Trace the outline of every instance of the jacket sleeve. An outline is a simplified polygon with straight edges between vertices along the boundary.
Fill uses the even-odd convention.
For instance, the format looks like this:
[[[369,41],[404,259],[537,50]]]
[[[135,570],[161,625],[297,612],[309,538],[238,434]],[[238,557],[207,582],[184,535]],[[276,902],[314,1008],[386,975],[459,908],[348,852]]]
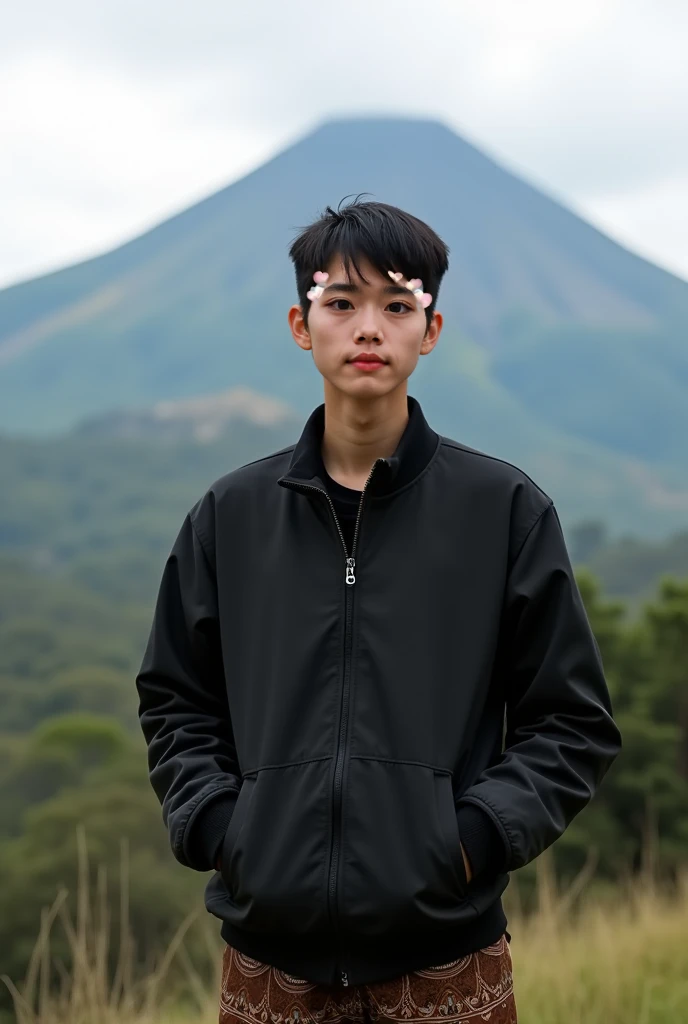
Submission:
[[[504,749],[498,762],[486,769],[457,801],[457,808],[473,804],[489,814],[501,834],[507,854],[504,871],[516,870],[532,861],[560,837],[575,816],[587,805],[621,748],[621,734],[612,717],[612,707],[601,658],[573,572],[557,512],[550,499],[526,534],[507,577],[497,664],[503,680],[507,715]]]
[[[212,868],[242,781],[233,736],[221,654],[216,581],[210,544],[201,540],[200,528],[194,521],[195,505],[185,518],[164,567],[148,641],[136,682],[139,699],[139,720],[147,744],[150,781],[162,807],[162,813],[175,857],[184,865],[202,871]]]

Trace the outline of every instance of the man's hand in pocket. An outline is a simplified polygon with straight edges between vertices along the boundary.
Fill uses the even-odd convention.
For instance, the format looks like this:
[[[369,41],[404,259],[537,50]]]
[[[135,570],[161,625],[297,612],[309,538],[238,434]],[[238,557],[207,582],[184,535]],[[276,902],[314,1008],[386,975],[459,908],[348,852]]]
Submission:
[[[471,867],[470,862],[466,854],[464,849],[463,844],[460,844],[466,873],[467,881],[470,882],[472,877],[472,871]]]

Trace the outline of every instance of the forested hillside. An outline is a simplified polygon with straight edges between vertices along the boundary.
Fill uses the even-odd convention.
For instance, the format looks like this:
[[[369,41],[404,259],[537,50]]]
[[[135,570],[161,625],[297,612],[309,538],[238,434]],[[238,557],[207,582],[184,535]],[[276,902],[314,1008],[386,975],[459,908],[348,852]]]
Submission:
[[[29,568],[14,556],[0,558],[0,878],[0,971],[21,978],[39,928],[41,908],[52,903],[61,884],[68,887],[73,908],[78,866],[76,825],[85,822],[88,851],[93,863],[106,866],[115,916],[123,840],[129,852],[131,923],[142,957],[163,948],[187,912],[199,903],[204,878],[181,868],[172,858],[159,807],[147,779],[145,751],[138,727],[134,680],[148,632],[154,596],[163,563],[155,557],[138,589],[113,581],[108,589]],[[596,797],[553,848],[562,880],[573,876],[593,850],[599,877],[612,883],[622,872],[637,870],[648,824],[659,829],[658,866],[670,874],[688,858],[688,699],[684,671],[688,660],[688,579],[666,579],[640,617],[626,623],[622,605],[603,596],[588,571],[580,567],[579,581],[606,667],[616,716],[624,737],[624,748]],[[192,931],[188,940],[192,957],[196,939]],[[114,551],[110,571],[118,573]],[[531,877],[531,865],[518,874]],[[119,569],[125,576],[132,565]]]

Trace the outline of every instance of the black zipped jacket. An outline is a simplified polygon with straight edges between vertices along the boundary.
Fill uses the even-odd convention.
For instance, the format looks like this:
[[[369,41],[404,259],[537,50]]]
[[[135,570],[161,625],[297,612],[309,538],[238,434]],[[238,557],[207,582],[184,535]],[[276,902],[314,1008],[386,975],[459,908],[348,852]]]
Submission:
[[[136,680],[150,773],[177,860],[201,872],[220,866],[206,885],[206,908],[222,920],[221,937],[246,955],[317,983],[362,985],[451,960],[496,941],[508,925],[501,899],[512,871],[529,863],[554,842],[590,800],[621,747],[598,647],[586,616],[553,501],[521,469],[432,431],[417,400],[408,395],[409,421],[393,456],[376,460],[363,490],[350,551],[323,480],[324,404],[313,410],[296,444],[240,467],[216,480],[187,513],[164,568],[148,643]],[[485,868],[468,880],[461,852],[462,824],[470,815],[484,822],[494,848]]]

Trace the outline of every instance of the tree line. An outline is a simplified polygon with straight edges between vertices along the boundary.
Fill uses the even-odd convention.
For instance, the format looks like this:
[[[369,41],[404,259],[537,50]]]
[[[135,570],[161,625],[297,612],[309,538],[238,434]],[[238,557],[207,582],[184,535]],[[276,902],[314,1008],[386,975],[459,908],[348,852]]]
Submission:
[[[172,857],[159,806],[148,781],[144,743],[138,725],[135,680],[151,621],[151,600],[134,602],[97,594],[75,580],[31,572],[17,558],[0,558],[0,952],[0,973],[22,978],[39,928],[42,907],[50,905],[61,885],[74,894],[77,886],[77,826],[84,824],[90,862],[103,865],[109,878],[115,917],[122,842],[126,840],[129,862],[129,918],[143,965],[149,953],[169,941],[188,910],[199,906],[207,877],[181,868]],[[577,817],[552,850],[559,878],[573,878],[593,855],[596,877],[604,886],[639,871],[648,835],[654,835],[657,871],[670,880],[688,860],[688,577],[662,575],[652,596],[632,618],[624,601],[605,595],[593,571],[579,565],[576,575],[603,661],[624,746],[590,805]],[[533,865],[518,873],[529,878]]]

